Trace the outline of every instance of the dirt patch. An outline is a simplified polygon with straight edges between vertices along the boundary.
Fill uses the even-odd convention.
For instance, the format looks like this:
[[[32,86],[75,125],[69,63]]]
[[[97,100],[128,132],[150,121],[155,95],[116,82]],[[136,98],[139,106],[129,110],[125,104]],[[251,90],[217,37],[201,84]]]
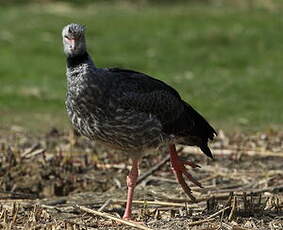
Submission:
[[[192,203],[182,191],[172,174],[165,150],[160,153],[145,156],[141,163],[141,176],[148,174],[140,182],[136,189],[134,205],[134,213],[135,219],[142,222],[151,229],[283,229],[283,133],[271,132],[249,136],[239,133],[228,135],[220,132],[216,141],[211,144],[215,158],[211,160],[194,148],[186,147],[182,150],[182,156],[200,165],[200,169],[190,169],[191,173],[202,182],[204,189],[192,186],[193,193],[197,199],[197,203]],[[72,133],[63,133],[53,128],[47,134],[40,136],[29,135],[20,130],[14,131],[0,130],[0,197],[1,201],[0,212],[0,228],[11,229],[132,229],[135,228],[89,212],[93,210],[119,218],[123,214],[126,195],[125,179],[129,169],[128,159],[124,155],[97,145],[81,137],[77,137]],[[158,170],[149,170],[163,161]]]

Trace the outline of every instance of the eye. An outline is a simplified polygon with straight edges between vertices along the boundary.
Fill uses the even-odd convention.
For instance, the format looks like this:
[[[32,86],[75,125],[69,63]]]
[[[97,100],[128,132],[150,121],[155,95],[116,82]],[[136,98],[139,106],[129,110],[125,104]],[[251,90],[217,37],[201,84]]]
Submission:
[[[64,35],[64,39],[65,37],[68,41],[69,40],[71,39],[66,35]]]

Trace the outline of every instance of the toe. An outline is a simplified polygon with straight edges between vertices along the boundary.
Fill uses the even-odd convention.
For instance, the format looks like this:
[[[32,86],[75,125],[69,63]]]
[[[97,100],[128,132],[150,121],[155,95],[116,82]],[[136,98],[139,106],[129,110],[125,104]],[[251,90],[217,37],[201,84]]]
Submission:
[[[187,171],[183,171],[183,174],[193,183],[201,188],[203,188],[202,184],[197,180],[189,173]]]
[[[191,190],[185,181],[181,172],[176,172],[176,177],[183,190],[190,198],[194,203],[196,200],[194,196],[192,194]]]
[[[188,165],[192,167],[193,168],[201,168],[199,165],[195,164],[192,162],[188,161],[184,161],[183,163],[184,165]]]

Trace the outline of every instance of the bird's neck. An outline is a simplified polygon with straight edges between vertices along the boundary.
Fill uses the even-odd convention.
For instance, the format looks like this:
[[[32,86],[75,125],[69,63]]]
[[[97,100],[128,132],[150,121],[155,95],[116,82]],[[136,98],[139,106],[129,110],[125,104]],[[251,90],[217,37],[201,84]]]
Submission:
[[[85,64],[90,65],[95,68],[95,66],[91,58],[87,52],[86,50],[84,53],[76,55],[77,56],[68,56],[67,59],[67,68],[69,69],[73,69],[79,67],[81,65]]]

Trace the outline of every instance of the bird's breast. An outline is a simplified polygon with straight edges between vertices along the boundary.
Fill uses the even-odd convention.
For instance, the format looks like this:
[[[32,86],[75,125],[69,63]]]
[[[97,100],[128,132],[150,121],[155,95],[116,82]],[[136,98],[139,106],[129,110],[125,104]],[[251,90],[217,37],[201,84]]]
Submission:
[[[78,132],[87,137],[94,140],[97,140],[102,143],[115,149],[118,149],[127,152],[143,152],[149,149],[153,149],[159,147],[161,143],[165,142],[167,137],[162,132],[162,127],[159,121],[153,116],[142,113],[138,113],[131,111],[118,108],[115,110],[107,110],[98,106],[90,110],[87,105],[81,104],[79,105],[72,100],[67,100],[67,108],[70,120],[73,125]]]

